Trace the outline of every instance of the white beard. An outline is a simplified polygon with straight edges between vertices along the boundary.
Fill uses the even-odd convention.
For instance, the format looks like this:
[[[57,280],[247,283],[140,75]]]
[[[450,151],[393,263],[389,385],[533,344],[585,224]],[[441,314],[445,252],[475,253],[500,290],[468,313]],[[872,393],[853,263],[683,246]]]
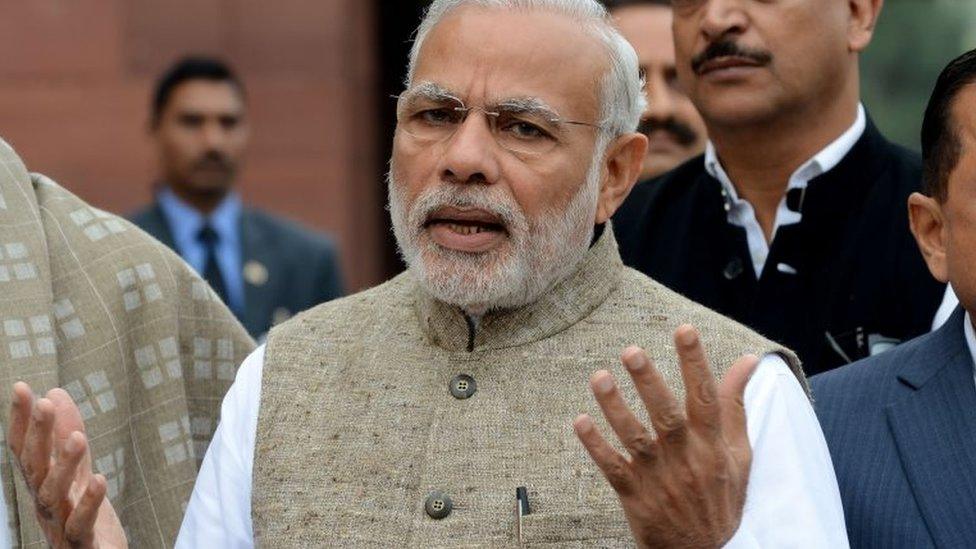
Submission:
[[[444,184],[424,190],[407,211],[402,189],[394,180],[393,169],[388,177],[389,210],[399,250],[414,277],[436,299],[461,308],[471,315],[479,316],[490,310],[519,308],[535,301],[545,292],[575,271],[591,244],[600,183],[602,147],[597,147],[598,151],[579,190],[562,211],[548,210],[534,220],[527,219],[512,196],[501,187],[474,185]],[[510,237],[505,245],[485,253],[469,253],[446,249],[432,241],[423,226],[429,214],[444,206],[482,209],[500,217]]]

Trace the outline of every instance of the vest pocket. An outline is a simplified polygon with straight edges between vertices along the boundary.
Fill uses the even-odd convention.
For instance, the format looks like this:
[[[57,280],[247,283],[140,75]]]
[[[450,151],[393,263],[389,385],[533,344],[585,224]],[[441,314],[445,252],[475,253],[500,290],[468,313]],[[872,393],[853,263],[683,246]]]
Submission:
[[[563,547],[573,547],[572,542],[580,542],[579,547],[610,548],[635,547],[629,527],[622,511],[616,512],[534,513],[522,517],[522,547],[541,547],[554,544]]]

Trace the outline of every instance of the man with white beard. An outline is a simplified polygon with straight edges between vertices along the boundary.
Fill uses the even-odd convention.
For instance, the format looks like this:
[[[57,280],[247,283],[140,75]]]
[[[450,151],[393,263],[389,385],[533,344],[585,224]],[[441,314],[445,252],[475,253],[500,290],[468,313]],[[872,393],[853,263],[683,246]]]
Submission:
[[[400,97],[388,195],[394,230],[409,270],[384,285],[316,308],[272,330],[267,342],[245,361],[222,407],[222,418],[190,499],[177,547],[393,547],[474,547],[554,545],[580,547],[844,547],[846,540],[836,481],[794,354],[622,266],[608,221],[637,178],[647,140],[635,131],[644,105],[635,55],[595,0],[435,0],[417,32],[406,90]],[[34,489],[49,495],[40,509],[53,542],[126,544],[106,501],[69,492],[72,477],[86,479],[82,427],[67,396],[56,391],[34,405],[35,415],[56,414],[55,429],[65,439],[52,466],[33,449],[49,434],[36,426],[29,398],[15,398],[10,442]],[[603,437],[613,430],[623,452]],[[614,381],[626,372],[634,384]]]

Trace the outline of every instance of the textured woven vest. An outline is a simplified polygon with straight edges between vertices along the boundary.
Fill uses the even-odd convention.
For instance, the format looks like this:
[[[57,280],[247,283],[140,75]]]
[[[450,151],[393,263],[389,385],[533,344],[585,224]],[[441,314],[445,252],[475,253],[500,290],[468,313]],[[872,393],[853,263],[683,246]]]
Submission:
[[[735,323],[685,299],[621,264],[612,232],[608,228],[590,250],[577,271],[530,306],[512,312],[488,315],[473,327],[458,309],[431,300],[408,273],[374,289],[317,307],[271,331],[266,354],[253,476],[252,514],[256,543],[276,547],[491,547],[516,545],[515,488],[526,486],[531,512],[521,521],[524,546],[553,544],[571,547],[628,547],[634,545],[615,495],[576,438],[570,423],[581,411],[602,418],[586,384],[592,371],[609,368],[625,387],[631,406],[641,410],[618,356],[627,345],[639,345],[647,349],[675,392],[684,394],[672,341],[673,330],[685,321],[699,327],[718,376],[742,353],[782,353],[806,386],[794,355]],[[445,518],[432,519],[425,501],[437,490],[454,503]],[[466,384],[451,383],[459,375],[471,376]]]

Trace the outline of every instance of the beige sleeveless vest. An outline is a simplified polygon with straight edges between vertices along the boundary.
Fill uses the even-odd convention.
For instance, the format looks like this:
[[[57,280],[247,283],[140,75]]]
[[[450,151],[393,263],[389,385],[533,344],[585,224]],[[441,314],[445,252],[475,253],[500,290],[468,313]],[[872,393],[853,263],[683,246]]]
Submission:
[[[272,330],[266,354],[253,476],[252,516],[256,543],[271,547],[517,547],[516,488],[526,486],[531,512],[521,523],[523,546],[629,547],[634,544],[615,495],[576,438],[570,423],[581,411],[602,418],[586,382],[595,369],[609,368],[630,393],[629,377],[618,361],[623,348],[635,344],[646,348],[674,390],[684,396],[671,336],[679,323],[694,323],[701,331],[718,376],[741,354],[781,352],[805,387],[798,361],[791,353],[727,319],[685,299],[622,265],[609,226],[573,274],[532,305],[510,313],[488,315],[471,331],[461,311],[430,299],[408,273],[369,291],[318,307]],[[439,490],[453,502],[448,516],[435,520],[425,512],[429,494]],[[474,394],[461,400],[452,395],[452,379],[463,373],[474,381],[460,387]],[[633,408],[642,410],[634,394],[628,395]]]

